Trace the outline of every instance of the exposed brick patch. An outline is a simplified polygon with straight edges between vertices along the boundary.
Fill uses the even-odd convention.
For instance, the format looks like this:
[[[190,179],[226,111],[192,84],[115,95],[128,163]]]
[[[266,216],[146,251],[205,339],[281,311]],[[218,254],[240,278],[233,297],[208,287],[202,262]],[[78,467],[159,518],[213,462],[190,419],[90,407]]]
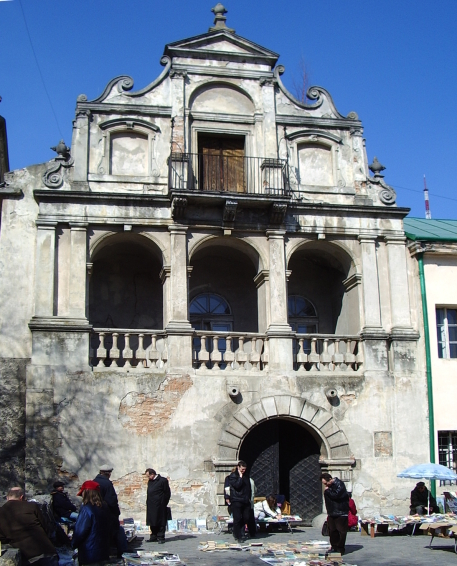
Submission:
[[[145,512],[145,502],[148,480],[148,476],[138,472],[133,472],[112,481],[118,496],[119,501],[122,513],[125,516],[131,515],[133,511],[141,514]]]
[[[176,409],[182,397],[185,393],[192,385],[192,381],[189,375],[183,375],[178,377],[174,376],[167,377],[162,383],[157,391],[153,394],[132,392],[126,395],[121,401],[119,411],[119,418],[121,423],[125,428],[133,431],[140,435],[147,435],[156,429],[166,425]]]

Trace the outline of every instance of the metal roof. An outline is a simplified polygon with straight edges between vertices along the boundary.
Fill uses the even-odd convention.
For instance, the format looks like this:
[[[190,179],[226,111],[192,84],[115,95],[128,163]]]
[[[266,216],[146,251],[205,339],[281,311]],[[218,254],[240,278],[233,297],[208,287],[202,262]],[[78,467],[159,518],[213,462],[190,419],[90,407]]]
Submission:
[[[429,241],[448,241],[457,242],[457,220],[438,220],[415,218],[408,217],[404,219],[404,230],[408,238],[412,240]]]

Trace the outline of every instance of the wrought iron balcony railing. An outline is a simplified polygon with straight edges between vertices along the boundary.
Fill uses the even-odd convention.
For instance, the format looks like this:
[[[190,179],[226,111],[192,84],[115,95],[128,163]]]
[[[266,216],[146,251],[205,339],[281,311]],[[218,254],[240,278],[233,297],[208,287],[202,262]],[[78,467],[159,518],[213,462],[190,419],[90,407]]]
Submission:
[[[282,196],[288,196],[290,191],[287,162],[282,159],[223,155],[218,153],[212,154],[172,153],[168,159],[169,173],[169,188],[178,190],[222,192]]]

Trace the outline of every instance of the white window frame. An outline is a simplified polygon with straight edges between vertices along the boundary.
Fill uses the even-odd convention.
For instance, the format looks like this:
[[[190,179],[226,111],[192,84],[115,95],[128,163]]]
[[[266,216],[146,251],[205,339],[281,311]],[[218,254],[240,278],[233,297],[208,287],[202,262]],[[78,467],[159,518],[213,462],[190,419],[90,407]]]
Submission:
[[[439,463],[457,473],[457,431],[447,431],[437,431],[438,449],[438,455]],[[444,441],[446,441],[445,447],[444,449]]]
[[[457,345],[457,341],[449,341],[449,326],[457,327],[457,324],[449,325],[448,318],[448,310],[452,310],[457,311],[457,308],[451,307],[437,306],[435,314],[436,314],[437,341],[438,353],[438,357],[441,359],[457,359],[457,355],[455,356],[451,356],[450,345]],[[442,324],[438,323],[438,311],[442,311],[440,310],[444,311],[443,322]],[[442,348],[442,355],[440,355],[440,348],[439,350],[440,343]]]

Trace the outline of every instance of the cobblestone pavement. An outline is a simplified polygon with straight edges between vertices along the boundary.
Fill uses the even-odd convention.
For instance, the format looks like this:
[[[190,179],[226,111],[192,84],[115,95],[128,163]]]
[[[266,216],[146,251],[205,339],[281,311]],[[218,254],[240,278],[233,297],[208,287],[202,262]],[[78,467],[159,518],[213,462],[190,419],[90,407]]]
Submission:
[[[347,563],[359,566],[413,566],[457,566],[457,556],[454,552],[454,544],[452,540],[439,538],[434,539],[432,549],[427,548],[431,537],[423,535],[413,536],[400,536],[378,535],[373,539],[356,532],[348,533],[345,559]],[[205,553],[198,550],[199,540],[223,540],[232,541],[232,536],[227,534],[211,535],[200,535],[196,536],[188,534],[175,535],[167,533],[166,544],[162,545],[147,542],[147,538],[138,538],[132,546],[135,550],[164,550],[179,554],[182,561],[187,566],[197,565],[202,566],[261,566],[266,563],[246,552],[236,551]],[[303,527],[294,529],[293,534],[281,533],[259,534],[257,540],[261,542],[285,542],[289,540],[298,540],[303,541],[315,539],[323,540],[319,529]]]

